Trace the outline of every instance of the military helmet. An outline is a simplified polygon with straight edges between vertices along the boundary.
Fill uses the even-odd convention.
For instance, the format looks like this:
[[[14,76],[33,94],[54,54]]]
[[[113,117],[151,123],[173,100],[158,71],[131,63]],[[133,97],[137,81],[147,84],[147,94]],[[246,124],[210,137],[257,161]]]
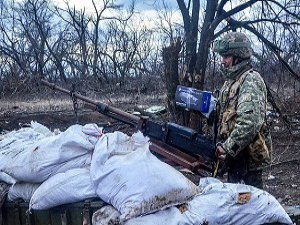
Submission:
[[[223,36],[224,37],[219,40],[214,41],[213,46],[213,51],[218,53],[222,56],[226,56],[230,55],[244,59],[250,58],[252,54],[252,50],[250,41],[244,33],[238,32],[230,32]]]

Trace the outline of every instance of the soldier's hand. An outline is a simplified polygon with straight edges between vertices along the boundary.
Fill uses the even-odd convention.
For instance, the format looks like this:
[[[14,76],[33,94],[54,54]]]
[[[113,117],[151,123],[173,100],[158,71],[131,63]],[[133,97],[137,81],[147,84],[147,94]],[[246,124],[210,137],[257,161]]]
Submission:
[[[217,158],[221,160],[225,160],[226,156],[226,152],[225,151],[221,145],[218,145],[216,148],[215,154]]]

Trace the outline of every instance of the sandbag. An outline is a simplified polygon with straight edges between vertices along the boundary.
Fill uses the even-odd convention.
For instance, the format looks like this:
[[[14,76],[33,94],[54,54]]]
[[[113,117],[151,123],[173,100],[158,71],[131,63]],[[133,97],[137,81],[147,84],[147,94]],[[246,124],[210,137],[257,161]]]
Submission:
[[[265,191],[256,188],[248,185],[240,184],[223,183],[214,178],[201,178],[199,186],[203,191],[197,195],[187,204],[187,210],[183,215],[190,224],[203,224],[206,220],[208,224],[224,224],[247,225],[271,223],[293,224],[291,220],[285,211],[276,199],[270,194]]]
[[[163,210],[161,210],[154,213],[143,216],[139,216],[135,218],[130,219],[123,223],[125,225],[189,225],[185,219],[182,215],[178,208],[173,206]],[[92,225],[106,225],[110,224],[117,225],[121,225],[120,217],[121,215],[112,205],[107,205],[94,212],[92,219]]]
[[[158,224],[179,225],[197,225],[201,224],[228,225],[240,225],[267,224],[271,223],[278,224],[292,224],[292,222],[287,214],[275,198],[265,191],[243,184],[237,184],[223,183],[214,178],[202,178],[200,181],[200,187],[203,191],[197,195],[183,207],[182,206],[180,211],[177,207],[173,207],[151,214],[131,219],[126,221],[125,225],[154,225]]]
[[[99,139],[103,134],[103,127],[98,127],[97,124],[87,124],[82,127],[82,131],[85,135],[89,142],[93,145],[95,145]]]
[[[14,201],[18,199],[21,199],[26,202],[29,202],[33,194],[40,185],[41,184],[23,183],[16,183],[10,187],[8,192],[7,199],[9,201]]]
[[[50,130],[43,125],[36,122],[32,121],[30,127],[26,127],[3,134],[0,137],[0,168],[1,172],[2,170],[6,165],[10,161],[8,160],[19,154],[27,148],[27,146],[30,146],[40,140],[53,135]]]
[[[63,132],[55,136],[46,137],[35,141],[18,146],[14,146],[14,149],[7,149],[8,154],[5,155],[6,164],[2,170],[19,181],[31,183],[41,183],[50,177],[60,172],[64,172],[73,168],[85,167],[89,165],[93,149],[96,142],[94,137],[84,133],[82,125],[73,125]],[[97,141],[99,137],[96,137]]]
[[[35,121],[31,121],[31,124],[30,125],[33,130],[45,136],[45,137],[49,136],[53,136],[54,135],[51,131],[50,129],[43,125]]]
[[[6,183],[2,182],[0,182],[0,211],[1,209],[3,204],[5,202],[7,191],[8,193],[9,187],[10,185]],[[1,217],[2,215],[2,211],[1,211],[0,212],[0,222],[3,222],[1,221],[2,217]]]
[[[174,225],[191,225],[182,214],[179,209],[173,206],[164,210],[159,211],[152,214],[147,215],[134,218],[130,219],[131,220],[126,221],[124,225]]]
[[[101,208],[93,213],[92,220],[92,224],[95,225],[106,225],[110,224],[117,225],[121,224],[120,221],[120,215],[121,215],[114,207],[110,205],[106,205]]]
[[[97,197],[95,189],[91,181],[89,168],[75,168],[77,169],[72,169],[66,172],[57,174],[51,177],[40,185],[38,189],[34,193],[30,201],[29,209],[40,210],[47,209],[58,205],[76,202],[86,199],[91,198]]]
[[[30,126],[28,127],[23,127],[18,130],[14,130],[10,132],[5,133],[0,136],[0,148],[4,146],[1,143],[2,141],[7,139],[9,138],[13,138],[17,140],[21,140],[28,139],[28,140],[34,138],[37,136],[45,137],[54,135],[50,130],[50,129],[43,125],[35,121],[31,121]]]
[[[121,222],[125,221],[133,217],[149,213],[174,205],[179,204],[186,201],[199,192],[199,188],[179,172],[170,166],[162,162],[149,152],[149,139],[144,137],[142,133],[139,132],[130,137],[120,132],[115,132],[103,135],[97,143],[93,155],[91,165],[91,176],[98,195],[101,199],[115,207],[121,214],[120,218]]]
[[[14,184],[18,181],[9,175],[3,172],[0,172],[0,182],[4,182],[8,184]],[[0,162],[2,163],[1,160]]]

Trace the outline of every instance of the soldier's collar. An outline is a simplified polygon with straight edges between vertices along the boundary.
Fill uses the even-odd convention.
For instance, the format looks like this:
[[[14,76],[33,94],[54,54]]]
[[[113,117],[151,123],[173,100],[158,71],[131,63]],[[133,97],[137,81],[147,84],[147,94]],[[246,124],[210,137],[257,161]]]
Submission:
[[[252,68],[250,60],[245,60],[229,68],[223,68],[222,66],[221,70],[226,78],[227,79],[235,80],[241,73],[241,72],[249,69]]]

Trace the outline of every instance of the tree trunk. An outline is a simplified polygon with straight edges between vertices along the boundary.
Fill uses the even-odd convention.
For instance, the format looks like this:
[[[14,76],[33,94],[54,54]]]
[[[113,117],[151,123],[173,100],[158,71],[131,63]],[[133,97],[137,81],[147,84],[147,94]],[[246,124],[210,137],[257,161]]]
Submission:
[[[184,66],[181,77],[180,78],[180,83],[185,86],[191,87],[193,82],[193,75],[195,67],[196,61],[197,56],[196,55],[197,44],[198,34],[199,10],[200,10],[200,1],[198,0],[192,0],[192,12],[190,16],[189,9],[187,9],[191,6],[186,6],[183,0],[177,0],[178,5],[182,14],[184,25],[185,32],[186,36],[185,54],[184,59]]]
[[[207,1],[206,12],[204,20],[200,37],[200,40],[198,48],[197,57],[194,74],[193,87],[199,90],[203,90],[204,86],[205,73],[206,71],[207,66],[207,62],[209,51],[210,44],[213,39],[214,32],[214,28],[211,27],[211,24],[214,19],[217,6],[217,1],[215,0]],[[202,116],[198,113],[196,113],[192,112],[190,116],[190,122],[189,126],[193,129],[194,129],[198,131],[202,131]]]
[[[181,42],[179,37],[176,42],[171,43],[170,47],[163,48],[162,57],[163,55],[164,69],[164,74],[167,92],[167,98],[168,110],[171,116],[171,120],[175,122],[179,122],[180,118],[180,113],[176,109],[175,100],[175,96],[177,85],[179,85],[178,68],[178,61],[179,53],[181,49]]]

